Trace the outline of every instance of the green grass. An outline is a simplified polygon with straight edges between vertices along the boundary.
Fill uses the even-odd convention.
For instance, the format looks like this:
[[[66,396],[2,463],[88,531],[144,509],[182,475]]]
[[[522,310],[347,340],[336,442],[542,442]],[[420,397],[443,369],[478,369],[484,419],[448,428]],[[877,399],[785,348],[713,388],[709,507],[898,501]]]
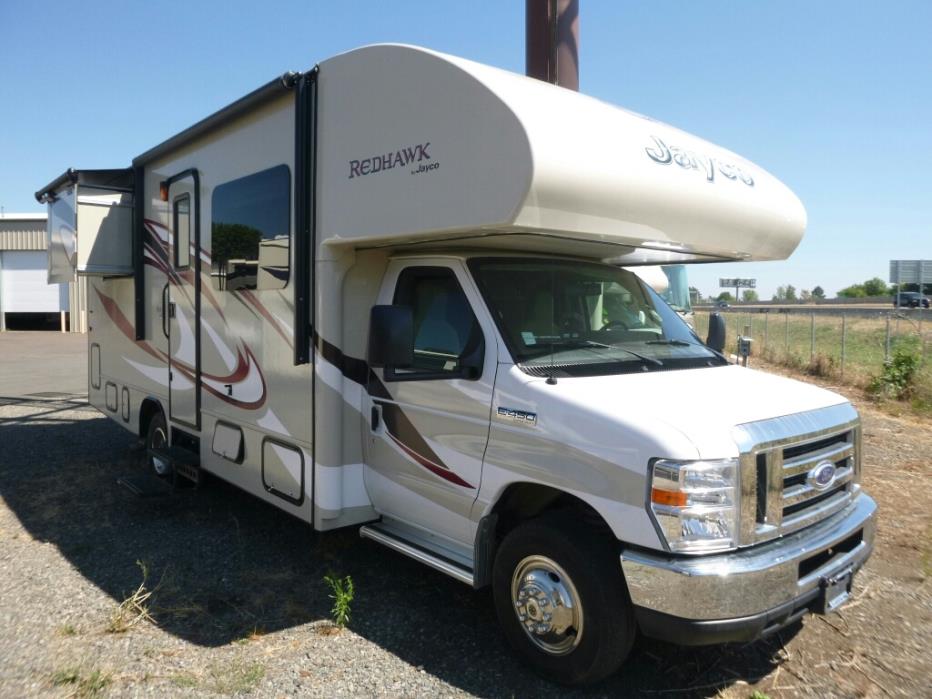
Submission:
[[[50,677],[52,685],[59,687],[67,687],[71,690],[68,696],[88,699],[102,696],[111,681],[110,675],[98,669],[85,673],[81,667],[69,667],[57,671]]]
[[[866,318],[848,316],[844,323],[840,316],[794,314],[729,312],[723,314],[727,328],[726,351],[734,353],[737,334],[744,334],[746,328],[753,339],[751,365],[755,356],[802,372],[825,377],[865,389],[874,377],[882,374],[886,356],[886,317]],[[896,402],[920,415],[932,416],[932,314],[927,314],[921,328],[915,320],[890,318],[890,357],[899,346],[921,354],[921,366],[915,378],[913,390],[908,400]],[[708,326],[708,313],[696,313],[696,332],[704,339]],[[844,331],[845,349],[842,357],[842,337]]]
[[[246,693],[254,690],[265,675],[265,668],[259,663],[232,662],[228,664],[211,668],[208,688],[217,694],[232,695]]]

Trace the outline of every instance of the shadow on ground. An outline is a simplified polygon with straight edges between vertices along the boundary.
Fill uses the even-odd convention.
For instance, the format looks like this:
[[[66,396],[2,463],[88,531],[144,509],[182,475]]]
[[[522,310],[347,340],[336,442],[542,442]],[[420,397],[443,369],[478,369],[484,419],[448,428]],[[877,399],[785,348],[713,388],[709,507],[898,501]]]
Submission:
[[[242,639],[257,629],[267,633],[328,618],[330,603],[322,578],[328,572],[353,576],[356,588],[351,629],[407,662],[467,691],[482,695],[576,695],[537,678],[514,660],[498,630],[489,593],[476,591],[360,537],[353,529],[316,535],[304,524],[214,478],[199,490],[151,500],[137,498],[116,483],[118,478],[140,473],[144,467],[133,436],[91,409],[80,399],[29,398],[0,398],[0,405],[21,404],[34,413],[27,419],[0,418],[0,495],[34,539],[53,544],[76,570],[114,599],[114,607],[138,586],[142,576],[136,561],[144,561],[150,569],[149,588],[161,582],[154,596],[154,617],[160,628],[193,644],[214,647]],[[775,669],[781,642],[775,639],[754,644],[691,649],[640,640],[621,673],[579,695],[627,696],[635,693],[709,696],[739,679],[754,682]]]

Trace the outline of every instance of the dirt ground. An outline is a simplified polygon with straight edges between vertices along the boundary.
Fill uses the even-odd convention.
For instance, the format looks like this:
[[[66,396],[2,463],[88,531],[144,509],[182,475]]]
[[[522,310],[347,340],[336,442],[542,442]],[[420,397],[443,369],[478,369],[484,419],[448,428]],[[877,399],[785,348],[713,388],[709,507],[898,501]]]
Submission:
[[[303,524],[214,479],[201,489],[163,497],[137,498],[116,483],[118,478],[142,471],[132,436],[87,406],[80,394],[49,395],[36,385],[36,395],[0,397],[0,696],[336,696],[750,696],[755,690],[777,696],[929,696],[932,692],[932,524],[929,456],[932,452],[931,425],[887,415],[858,400],[864,421],[864,488],[880,503],[880,523],[875,554],[856,578],[854,599],[833,617],[812,616],[779,636],[752,644],[690,649],[641,640],[621,672],[593,689],[571,692],[539,680],[511,656],[497,628],[490,597],[359,537],[354,529],[316,536]],[[331,602],[322,579],[330,571],[354,578],[356,593],[348,629],[332,634],[328,621]],[[136,598],[152,617],[130,624],[138,613],[120,606],[144,581],[139,561],[147,570],[148,599]]]

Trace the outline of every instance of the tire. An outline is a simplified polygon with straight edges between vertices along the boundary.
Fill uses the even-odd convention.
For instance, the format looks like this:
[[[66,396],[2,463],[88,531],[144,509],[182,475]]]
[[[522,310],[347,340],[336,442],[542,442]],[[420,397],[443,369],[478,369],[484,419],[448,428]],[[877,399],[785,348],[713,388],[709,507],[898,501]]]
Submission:
[[[607,677],[620,667],[629,653],[636,634],[633,609],[621,569],[616,541],[580,524],[578,515],[555,514],[528,521],[509,532],[500,545],[494,561],[492,583],[495,608],[503,632],[515,652],[540,675],[564,685],[589,684]],[[561,598],[575,600],[571,605],[553,604]],[[525,621],[519,620],[519,610],[525,615]]]
[[[171,474],[171,465],[158,459],[153,458],[149,453],[150,449],[162,447],[168,445],[168,433],[166,421],[162,412],[158,411],[152,417],[149,422],[146,439],[146,448],[147,452],[146,457],[147,468],[155,475],[161,478],[168,478]]]

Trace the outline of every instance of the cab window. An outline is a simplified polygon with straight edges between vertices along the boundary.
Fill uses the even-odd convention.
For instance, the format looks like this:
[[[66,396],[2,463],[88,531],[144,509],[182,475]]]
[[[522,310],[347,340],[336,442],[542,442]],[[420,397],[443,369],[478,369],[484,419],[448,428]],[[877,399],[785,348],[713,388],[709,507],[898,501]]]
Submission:
[[[469,303],[452,270],[441,267],[412,267],[404,269],[398,279],[393,303],[411,307],[414,321],[414,363],[410,368],[392,369],[385,377],[390,380],[454,378],[478,378],[484,354],[484,344],[481,330]]]

